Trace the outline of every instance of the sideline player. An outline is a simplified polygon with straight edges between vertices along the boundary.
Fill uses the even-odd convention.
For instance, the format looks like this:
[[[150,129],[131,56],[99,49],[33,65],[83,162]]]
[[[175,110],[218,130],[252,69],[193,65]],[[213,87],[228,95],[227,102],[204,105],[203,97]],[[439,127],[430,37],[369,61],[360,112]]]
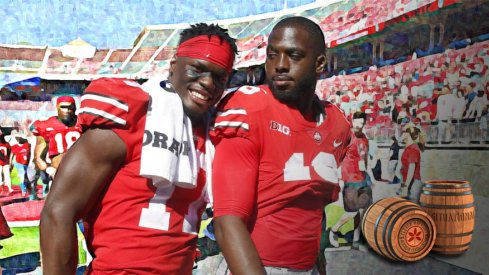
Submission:
[[[352,139],[344,160],[341,166],[341,177],[344,185],[342,190],[345,213],[340,218],[332,227],[329,233],[329,241],[332,246],[339,247],[338,238],[338,232],[341,226],[353,219],[354,223],[352,245],[355,248],[359,248],[360,230],[360,221],[364,211],[372,202],[372,182],[376,182],[373,174],[372,169],[375,164],[369,159],[369,141],[363,131],[367,118],[366,112],[355,112],[352,117]]]
[[[10,170],[11,165],[10,161],[11,155],[11,147],[9,143],[5,140],[5,137],[2,131],[0,129],[0,185],[1,191],[0,195],[4,195],[4,190],[3,186],[6,185],[8,190],[8,194],[11,194],[13,191],[11,183]]]
[[[70,96],[59,96],[56,100],[57,115],[50,117],[45,120],[38,120],[33,123],[30,128],[31,132],[36,136],[36,145],[34,149],[34,162],[36,166],[36,175],[32,183],[33,190],[36,190],[37,181],[40,176],[43,183],[43,195],[45,196],[49,190],[49,181],[53,178],[65,152],[68,150],[81,135],[81,128],[76,125],[77,121],[77,116],[75,115],[76,107],[74,98]],[[46,162],[47,158],[50,158],[50,163]]]

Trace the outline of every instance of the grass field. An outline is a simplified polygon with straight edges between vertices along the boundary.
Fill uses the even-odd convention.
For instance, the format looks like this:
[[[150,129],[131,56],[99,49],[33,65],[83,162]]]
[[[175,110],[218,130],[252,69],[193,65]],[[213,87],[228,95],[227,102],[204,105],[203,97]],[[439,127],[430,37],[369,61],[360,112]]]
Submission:
[[[1,240],[0,243],[3,247],[0,251],[0,259],[3,259],[18,255],[36,252],[40,252],[39,233],[39,226],[26,226],[24,227],[10,227],[11,231],[14,235],[7,239]],[[79,229],[78,229],[79,257],[79,263],[82,264],[86,263],[86,253],[82,246],[82,242],[84,239],[83,235]]]

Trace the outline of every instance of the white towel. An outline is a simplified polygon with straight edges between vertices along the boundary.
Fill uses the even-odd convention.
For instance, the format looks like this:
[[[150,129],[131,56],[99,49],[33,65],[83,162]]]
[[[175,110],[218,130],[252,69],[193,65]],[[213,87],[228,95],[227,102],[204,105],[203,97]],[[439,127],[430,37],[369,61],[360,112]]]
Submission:
[[[205,143],[205,161],[206,181],[206,185],[208,202],[212,208],[213,202],[212,181],[212,166],[215,153],[215,148],[208,135],[208,131],[207,131]]]
[[[151,95],[151,108],[148,108],[148,112],[146,118],[145,131],[149,131],[154,139],[156,133],[164,135],[167,137],[166,143],[159,147],[157,146],[153,147],[153,141],[143,146],[141,154],[141,160],[140,175],[152,179],[154,185],[165,183],[174,185],[185,188],[195,188],[197,183],[197,177],[198,167],[195,146],[193,140],[192,125],[190,119],[183,113],[183,106],[180,98],[164,81],[165,89],[160,86],[161,80],[151,80],[142,85],[143,89]],[[174,142],[179,145],[177,153],[168,150]],[[186,150],[189,154],[183,154]]]

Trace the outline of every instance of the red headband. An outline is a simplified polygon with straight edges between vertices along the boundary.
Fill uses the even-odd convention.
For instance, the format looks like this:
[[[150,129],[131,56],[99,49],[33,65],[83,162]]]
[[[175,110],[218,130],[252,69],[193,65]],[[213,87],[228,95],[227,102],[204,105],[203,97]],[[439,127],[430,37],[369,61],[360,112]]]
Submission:
[[[74,98],[70,96],[61,96],[57,98],[56,105],[60,105],[58,104],[65,102],[69,103],[73,103],[74,105],[75,101]]]
[[[208,35],[201,35],[190,39],[180,44],[176,52],[176,56],[183,57],[188,57],[195,58],[203,60],[208,61],[224,69],[229,73],[232,69],[234,58],[234,53],[230,44],[226,41],[221,42],[221,38],[217,36],[211,36],[209,39]]]

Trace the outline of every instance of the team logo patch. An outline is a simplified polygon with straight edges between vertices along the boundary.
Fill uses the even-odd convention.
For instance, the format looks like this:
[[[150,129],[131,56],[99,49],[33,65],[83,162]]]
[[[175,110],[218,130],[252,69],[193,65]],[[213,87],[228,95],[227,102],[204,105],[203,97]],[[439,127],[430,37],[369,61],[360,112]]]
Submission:
[[[313,136],[314,140],[319,143],[321,142],[322,138],[321,134],[319,132],[315,132]]]
[[[313,139],[315,143],[319,146],[326,140],[327,140],[327,133],[323,131],[320,131],[316,129],[308,129],[307,132],[308,136]]]

